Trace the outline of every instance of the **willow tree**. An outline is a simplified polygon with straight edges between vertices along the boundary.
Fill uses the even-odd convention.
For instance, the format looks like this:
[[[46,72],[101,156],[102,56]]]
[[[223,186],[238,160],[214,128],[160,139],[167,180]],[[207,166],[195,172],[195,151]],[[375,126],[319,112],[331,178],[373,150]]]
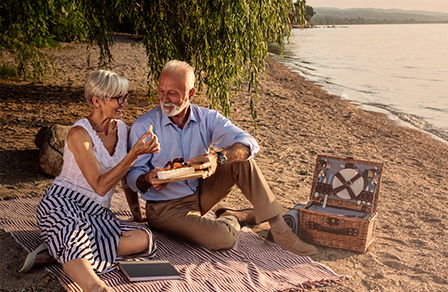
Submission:
[[[256,116],[254,101],[258,92],[258,83],[265,66],[268,43],[276,43],[282,49],[290,34],[290,25],[292,18],[297,17],[299,23],[304,24],[305,0],[299,0],[297,5],[293,5],[292,0],[186,0],[181,1],[163,0],[156,1],[140,0],[72,0],[73,6],[82,11],[85,21],[85,28],[88,32],[90,43],[100,46],[99,66],[103,66],[113,60],[109,48],[114,42],[113,32],[117,29],[119,23],[125,19],[129,22],[132,32],[143,36],[141,43],[146,47],[147,63],[150,70],[148,80],[157,81],[164,64],[171,59],[177,59],[187,61],[195,67],[198,89],[206,91],[211,107],[220,109],[224,115],[228,115],[231,107],[231,95],[243,89],[243,85],[247,84],[247,90],[253,90],[255,94],[251,95],[250,104],[254,121]]]
[[[84,26],[84,21],[83,14],[71,0],[1,0],[0,5],[0,60],[2,69],[5,65],[3,53],[7,52],[11,53],[15,60],[15,69],[16,73],[26,79],[40,80],[44,81],[47,74],[56,73],[52,58],[41,49],[59,45],[55,40],[62,41],[81,41],[86,33]]]

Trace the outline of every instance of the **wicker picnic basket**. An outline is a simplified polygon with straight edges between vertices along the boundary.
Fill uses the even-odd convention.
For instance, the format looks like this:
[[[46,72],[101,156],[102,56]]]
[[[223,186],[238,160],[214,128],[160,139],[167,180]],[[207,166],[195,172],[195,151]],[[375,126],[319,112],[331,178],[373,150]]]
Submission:
[[[302,240],[310,243],[365,253],[374,240],[375,227],[380,188],[381,177],[383,173],[383,164],[374,162],[358,160],[351,158],[341,158],[329,156],[319,155],[316,162],[310,199],[306,204],[295,209],[298,213],[297,233]]]

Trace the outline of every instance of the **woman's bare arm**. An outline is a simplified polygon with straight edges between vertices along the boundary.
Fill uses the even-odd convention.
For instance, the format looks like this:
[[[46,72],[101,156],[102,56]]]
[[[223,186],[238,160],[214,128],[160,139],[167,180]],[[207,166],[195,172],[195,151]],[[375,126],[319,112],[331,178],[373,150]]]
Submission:
[[[68,134],[67,139],[67,144],[69,149],[74,155],[77,163],[81,171],[89,184],[95,192],[101,196],[103,196],[122,179],[130,167],[141,154],[156,153],[160,151],[160,146],[157,137],[150,132],[148,132],[140,138],[134,146],[124,158],[114,168],[103,174],[92,148],[93,146],[88,133],[83,127],[73,127]],[[144,141],[148,138],[148,141]]]

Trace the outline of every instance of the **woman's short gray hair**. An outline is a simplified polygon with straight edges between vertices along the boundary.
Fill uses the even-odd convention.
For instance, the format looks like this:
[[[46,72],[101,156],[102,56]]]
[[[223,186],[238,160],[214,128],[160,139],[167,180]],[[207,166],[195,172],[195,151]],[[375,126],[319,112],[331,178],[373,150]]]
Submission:
[[[194,88],[195,78],[194,69],[191,65],[186,62],[177,60],[171,60],[165,64],[162,70],[161,75],[164,73],[173,73],[181,71],[184,71],[186,74],[186,84],[188,91],[193,88]]]
[[[108,99],[116,96],[123,95],[127,93],[129,89],[129,83],[128,79],[114,72],[106,70],[99,70],[90,74],[86,80],[84,90],[85,99],[90,106],[93,106],[92,99],[95,96],[101,100]]]

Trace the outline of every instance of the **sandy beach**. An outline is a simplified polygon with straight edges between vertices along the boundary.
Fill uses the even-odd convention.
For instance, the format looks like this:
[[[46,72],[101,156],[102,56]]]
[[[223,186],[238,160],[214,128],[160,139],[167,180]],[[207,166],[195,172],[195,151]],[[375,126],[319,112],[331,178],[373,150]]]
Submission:
[[[235,98],[230,118],[237,125],[254,135],[262,148],[256,159],[274,193],[287,210],[310,197],[312,178],[317,154],[324,154],[385,163],[379,202],[375,241],[366,254],[318,246],[319,254],[312,259],[328,266],[338,274],[353,276],[350,280],[315,289],[317,291],[448,291],[448,144],[433,139],[423,132],[397,125],[382,113],[362,111],[348,101],[327,93],[318,86],[279,64],[274,57],[268,57],[266,77],[261,80],[257,112],[258,130],[254,130],[254,125],[250,116],[249,93],[243,92]],[[52,177],[43,173],[38,164],[38,149],[34,143],[35,136],[42,127],[57,124],[69,125],[88,115],[89,109],[83,98],[84,79],[94,70],[99,50],[94,48],[90,67],[86,62],[86,46],[82,44],[63,44],[61,49],[50,51],[59,73],[59,78],[51,77],[44,83],[1,81],[0,170],[0,197],[41,195],[52,181]],[[0,291],[63,291],[59,281],[41,267],[23,275],[17,272],[27,253],[8,233],[0,229]],[[111,51],[115,60],[109,69],[128,77],[134,95],[124,119],[128,125],[154,105],[148,101],[146,78],[148,72],[144,47],[131,45],[132,41],[120,36]],[[220,204],[240,208],[250,205],[236,189]],[[269,226],[263,224],[253,230],[264,236]],[[198,96],[194,102],[204,106],[208,105],[206,97]]]

